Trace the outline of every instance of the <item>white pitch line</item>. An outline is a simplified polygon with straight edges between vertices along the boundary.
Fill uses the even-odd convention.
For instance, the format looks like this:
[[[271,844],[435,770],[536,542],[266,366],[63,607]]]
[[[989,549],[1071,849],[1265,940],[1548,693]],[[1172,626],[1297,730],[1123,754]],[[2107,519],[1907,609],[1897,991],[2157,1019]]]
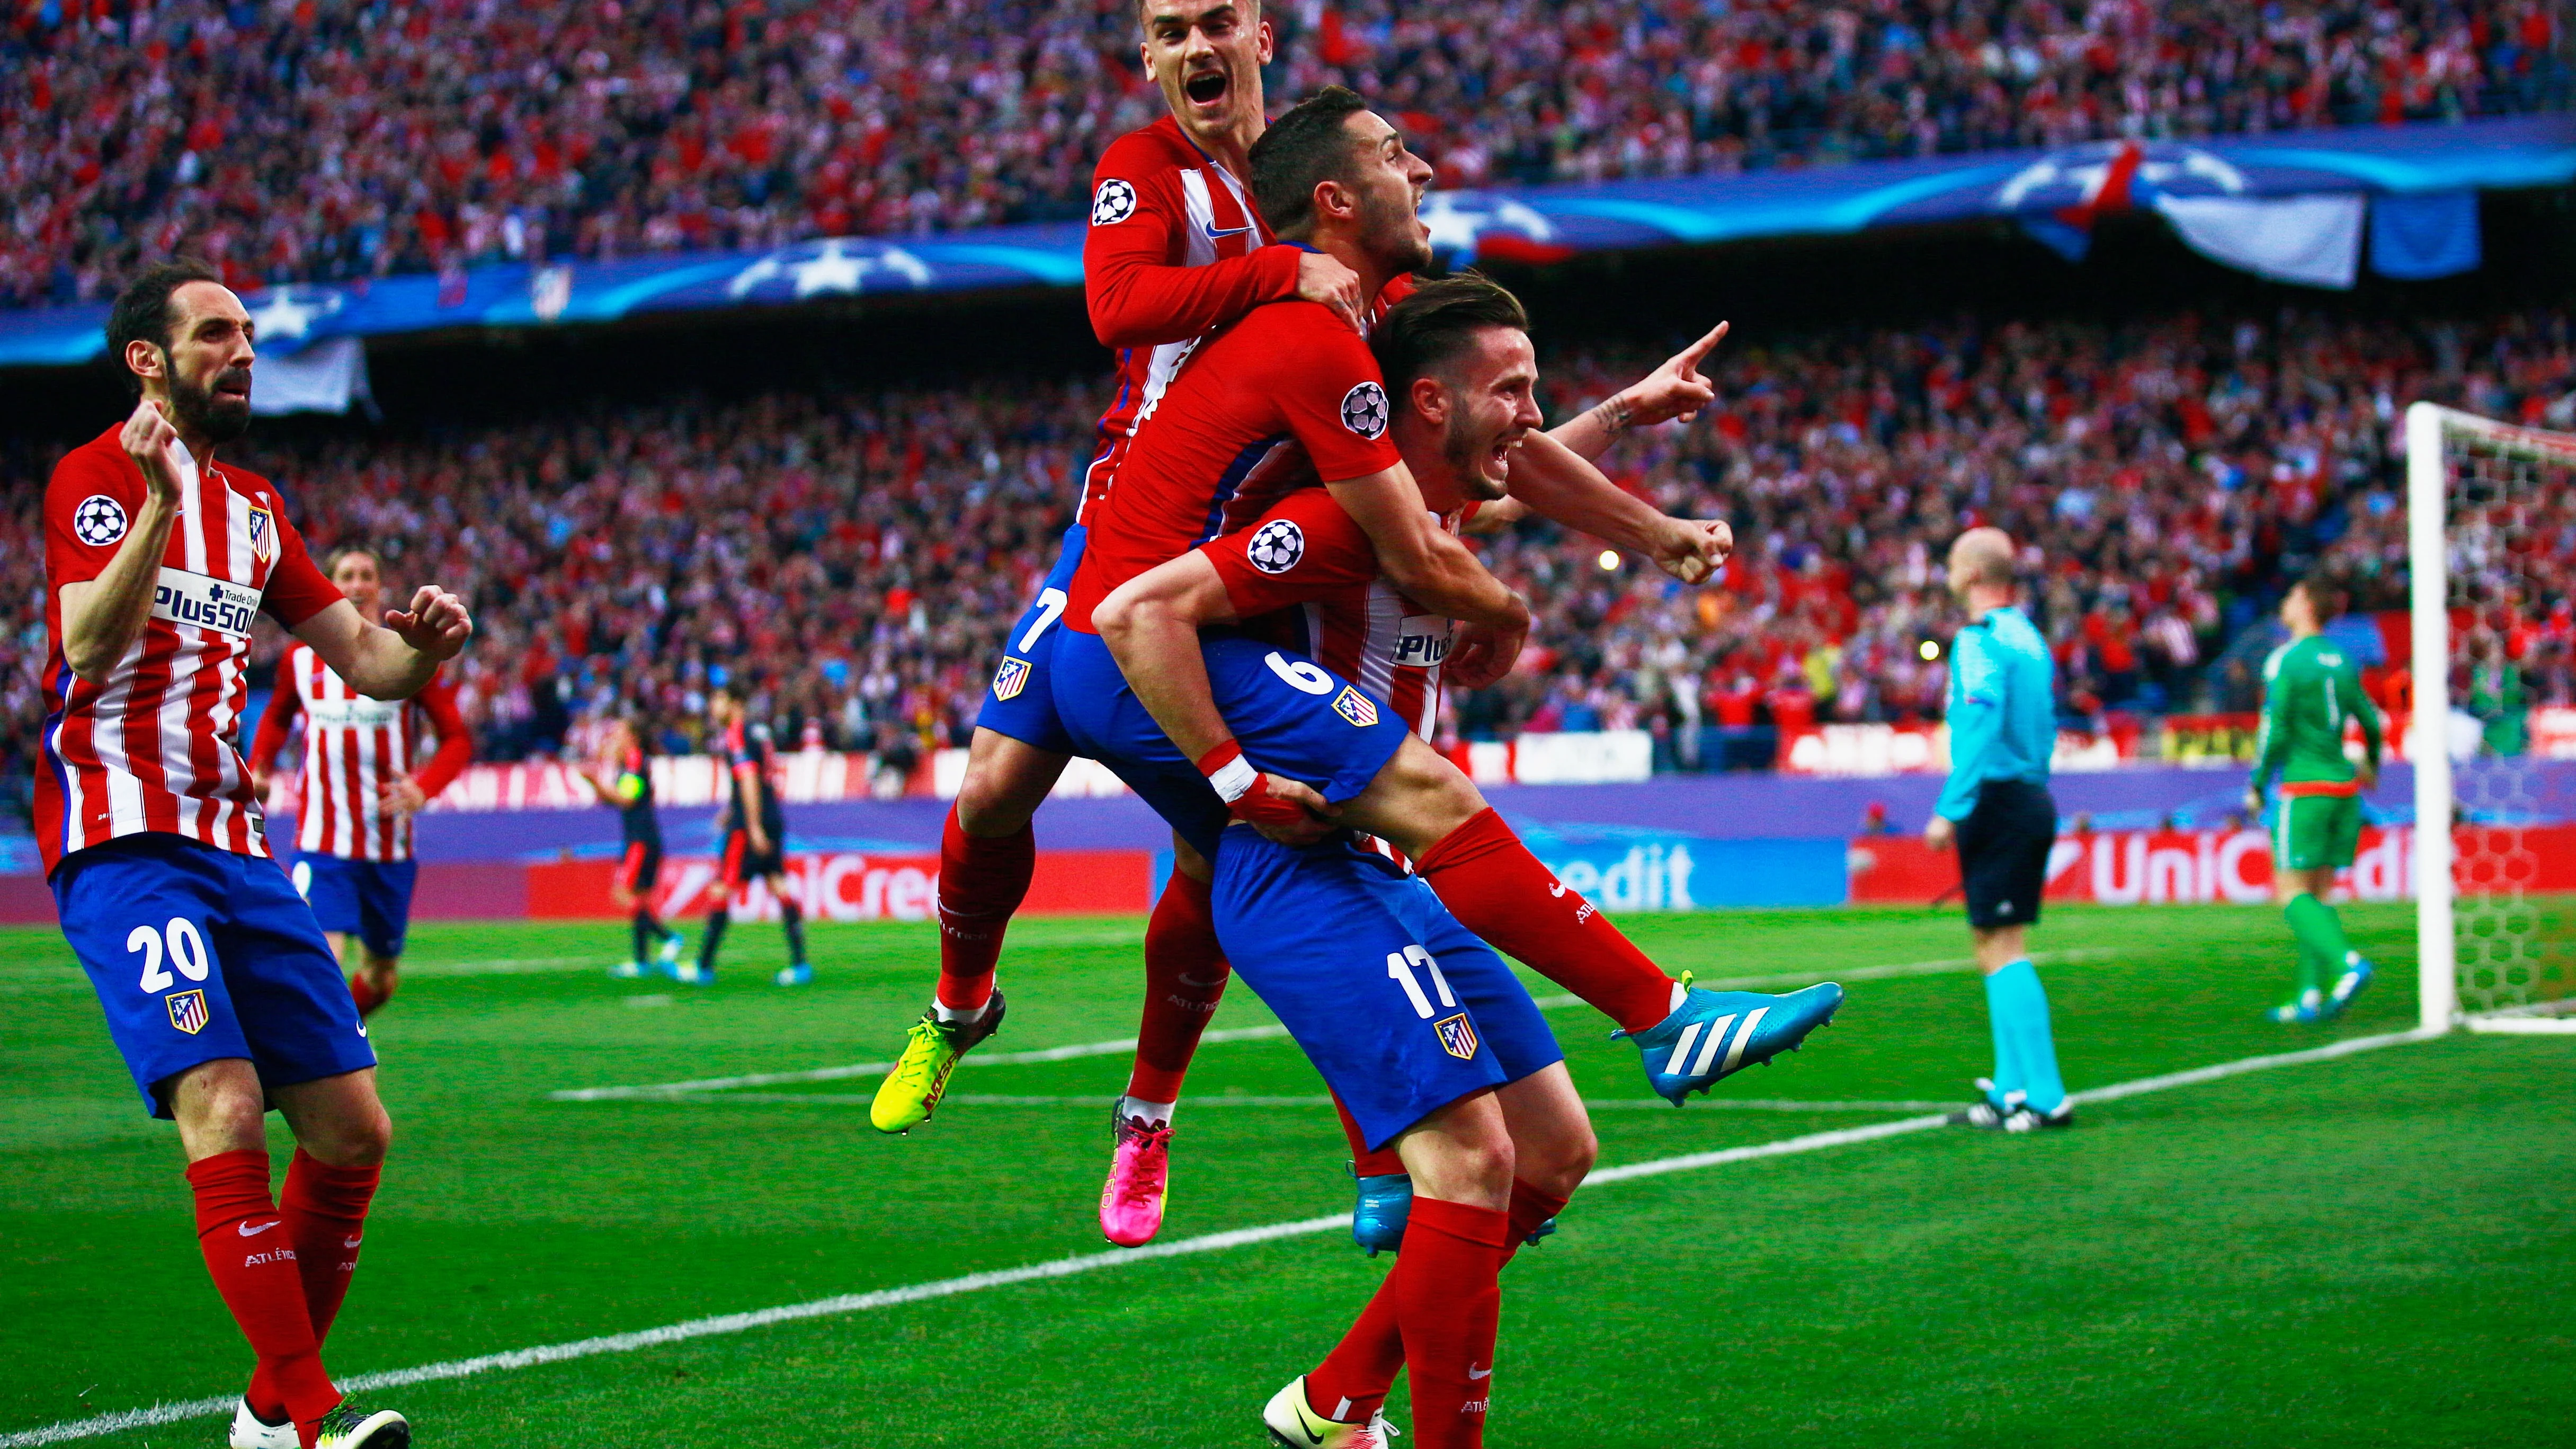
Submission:
[[[1158,1259],[1211,1252],[1346,1228],[1349,1217],[1340,1213],[1203,1235],[1139,1248],[1097,1252],[1012,1268],[747,1312],[718,1315],[655,1328],[343,1378],[339,1385],[351,1395],[648,1348],[791,1322],[922,1302],[992,1288],[1049,1280]],[[1909,1135],[1946,1124],[1946,1114],[1935,1114],[1594,1170],[1584,1185],[1597,1186],[1753,1160],[1793,1155]],[[2335,1059],[2397,1045],[2439,1039],[2439,1032],[2409,1031],[2347,1040],[2312,1049],[2254,1057],[2073,1093],[2079,1102],[2107,1101],[2291,1065]],[[134,1429],[231,1413],[236,1397],[227,1395],[129,1410],[0,1435],[0,1449],[30,1449]]]
[[[861,1062],[835,1066],[661,1083],[554,1090],[547,1099],[562,1102],[649,1100],[679,1095],[730,1092],[744,1088],[842,1080],[882,1075],[892,1070],[892,1062]],[[1863,981],[1960,972],[1975,969],[1974,958],[1948,958],[1939,960],[1857,967],[1837,973],[1804,972],[1695,980],[1694,985],[1711,990],[1749,990],[1780,986],[1802,986],[1818,980]],[[1011,1052],[972,1054],[960,1059],[959,1066],[997,1066],[1043,1063],[1133,1052],[1138,1042],[1133,1037]],[[1286,1028],[1275,1024],[1213,1030],[1202,1035],[1201,1044],[1285,1039]],[[2033,954],[2033,961],[2080,961],[2108,957],[2116,953],[2107,949],[2089,948]],[[1543,1011],[1584,1005],[1581,998],[1567,993],[1534,999]]]
[[[582,955],[526,958],[503,958],[447,963],[428,962],[403,966],[403,975],[425,977],[458,977],[549,973],[583,969],[605,972],[610,962],[604,955]]]
[[[1953,1103],[1925,1100],[1855,1100],[1736,1099],[1712,1096],[1692,1105],[1697,1110],[1809,1113],[1866,1112],[1910,1112],[1950,1108]],[[667,1100],[689,1104],[819,1105],[841,1107],[870,1105],[872,1094],[731,1092],[669,1096]],[[1033,1107],[1074,1106],[1096,1108],[1107,1100],[1101,1095],[1022,1095],[947,1093],[942,1099],[942,1106]],[[1303,1108],[1332,1106],[1329,1095],[1274,1095],[1218,1094],[1187,1098],[1190,1109],[1228,1107]],[[1672,1110],[1671,1103],[1659,1098],[1584,1099],[1586,1110]]]

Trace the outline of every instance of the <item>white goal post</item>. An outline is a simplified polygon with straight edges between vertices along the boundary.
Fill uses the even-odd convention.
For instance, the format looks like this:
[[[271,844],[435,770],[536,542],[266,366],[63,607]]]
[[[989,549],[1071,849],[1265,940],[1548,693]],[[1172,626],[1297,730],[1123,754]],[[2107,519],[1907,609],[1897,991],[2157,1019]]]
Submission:
[[[2406,412],[2413,711],[2407,754],[2414,768],[2420,1026],[2513,1033],[2576,1032],[2576,990],[2559,906],[2526,890],[2537,872],[2536,842],[2524,838],[2544,795],[2527,732],[2511,713],[2521,702],[2519,673],[2495,624],[2548,608],[2548,580],[2536,576],[2576,522],[2576,435],[2515,426],[2419,401]],[[2470,682],[2465,699],[2454,688],[2455,674]]]

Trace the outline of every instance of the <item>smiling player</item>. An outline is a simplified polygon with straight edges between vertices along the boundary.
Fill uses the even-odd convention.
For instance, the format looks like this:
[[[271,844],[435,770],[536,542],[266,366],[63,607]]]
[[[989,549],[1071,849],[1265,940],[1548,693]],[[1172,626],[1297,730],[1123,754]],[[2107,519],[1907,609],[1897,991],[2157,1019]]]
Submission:
[[[367,698],[398,701],[419,692],[473,632],[462,602],[431,586],[373,625],[314,567],[274,485],[213,456],[247,427],[254,351],[249,315],[208,264],[176,261],[147,269],[122,291],[107,320],[107,344],[140,396],[131,417],[61,460],[45,499],[49,701],[36,794],[38,836],[65,935],[88,974],[148,1113],[177,1121],[205,1264],[257,1358],[229,1436],[234,1449],[400,1449],[411,1437],[402,1414],[348,1403],[324,1371],[320,1349],[347,1290],[390,1132],[364,1027],[314,915],[270,857],[249,769],[228,741],[246,700],[245,668],[253,616],[267,612]],[[299,1143],[281,1198],[272,1199],[264,1117],[275,1106]]]

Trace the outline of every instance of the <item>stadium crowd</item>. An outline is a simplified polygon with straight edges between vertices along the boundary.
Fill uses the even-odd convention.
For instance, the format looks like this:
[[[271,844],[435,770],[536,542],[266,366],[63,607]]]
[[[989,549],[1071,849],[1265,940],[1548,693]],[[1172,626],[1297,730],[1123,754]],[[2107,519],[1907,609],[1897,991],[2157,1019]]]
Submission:
[[[1496,572],[1528,594],[1542,622],[1512,679],[1450,702],[1449,727],[1473,736],[1640,725],[1668,735],[1676,762],[1708,768],[1701,727],[1937,718],[1952,612],[1938,572],[1944,544],[1971,520],[1999,522],[2028,548],[2038,618],[2059,656],[2067,716],[2254,707],[2260,654],[2226,646],[2266,615],[2285,579],[2323,559],[2341,566],[2363,608],[2403,606],[2401,404],[2422,395],[2529,423],[2576,427],[2576,325],[2557,312],[2400,326],[2299,315],[1850,331],[1724,349],[1711,367],[1722,404],[1696,421],[1629,436],[1604,460],[1616,479],[1676,512],[1731,519],[1740,550],[1721,583],[1694,589],[1540,523],[1481,542]],[[619,707],[658,718],[666,748],[690,747],[709,685],[739,681],[782,739],[907,757],[966,740],[1002,635],[1051,562],[1098,403],[1097,378],[924,392],[765,395],[744,403],[621,407],[486,430],[254,430],[242,461],[282,482],[315,550],[361,541],[384,553],[392,585],[437,581],[473,601],[482,631],[455,675],[484,759],[557,750],[575,719]],[[2479,689],[2528,704],[2576,702],[2576,526],[2562,504],[2548,532],[2520,539],[2527,597],[2478,633]],[[0,734],[23,781],[39,724],[44,637],[36,483],[73,438],[45,445],[8,439],[9,511],[0,521]],[[1558,411],[1585,405],[1657,360],[1643,353],[1551,359]]]
[[[920,233],[1081,214],[1093,162],[1111,139],[1159,112],[1137,62],[1134,0],[1017,0],[966,7],[879,0],[612,0],[596,6],[502,6],[483,0],[176,0],[55,3],[19,4],[0,26],[0,306],[102,299],[142,258],[186,250],[218,259],[237,285],[459,269],[478,261],[770,246],[819,235]],[[1282,33],[1273,97],[1346,82],[1394,112],[1449,185],[1682,174],[2130,136],[2167,137],[2523,112],[2564,105],[2570,87],[2560,9],[2546,0],[2307,0],[2271,6],[2137,0],[1633,0],[1486,0],[1438,6],[1389,0],[1279,0],[1265,12]]]

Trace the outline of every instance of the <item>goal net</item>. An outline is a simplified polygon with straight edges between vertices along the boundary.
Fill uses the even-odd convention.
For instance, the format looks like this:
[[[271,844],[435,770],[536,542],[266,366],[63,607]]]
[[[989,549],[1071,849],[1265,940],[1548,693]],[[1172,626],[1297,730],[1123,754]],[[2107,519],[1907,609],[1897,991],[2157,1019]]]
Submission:
[[[2460,1023],[2486,1031],[2576,1031],[2576,964],[2576,897],[2563,894],[2571,849],[2551,823],[2576,817],[2576,759],[2554,765],[2547,756],[2576,754],[2576,739],[2563,731],[2571,665],[2567,610],[2576,600],[2576,435],[2522,428],[2419,401],[2407,413],[2413,713],[2407,753],[2415,768],[2420,1024],[2438,1030]]]

